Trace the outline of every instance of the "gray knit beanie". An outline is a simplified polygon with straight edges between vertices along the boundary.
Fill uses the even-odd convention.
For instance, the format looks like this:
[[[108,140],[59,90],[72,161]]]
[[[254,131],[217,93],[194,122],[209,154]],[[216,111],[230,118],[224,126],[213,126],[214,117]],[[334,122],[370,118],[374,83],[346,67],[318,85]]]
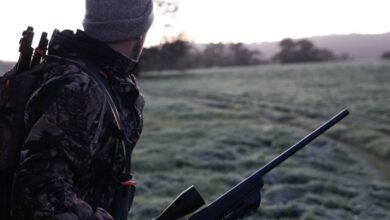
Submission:
[[[86,13],[83,22],[84,29],[87,35],[103,42],[113,42],[125,40],[132,38],[136,38],[147,32],[153,21],[153,4],[152,0],[86,0]]]

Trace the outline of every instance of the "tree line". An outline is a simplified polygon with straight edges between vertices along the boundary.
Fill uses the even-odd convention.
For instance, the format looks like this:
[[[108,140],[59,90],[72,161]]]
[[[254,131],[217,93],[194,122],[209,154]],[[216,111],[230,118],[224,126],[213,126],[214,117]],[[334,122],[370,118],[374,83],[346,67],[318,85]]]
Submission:
[[[178,36],[177,38],[169,40],[159,45],[144,49],[141,60],[140,67],[142,71],[157,70],[182,69],[195,68],[207,68],[219,66],[230,66],[253,65],[260,64],[262,63],[260,51],[248,49],[243,43],[232,43],[228,44],[216,43],[204,45],[196,45],[186,40],[182,36]]]
[[[318,48],[310,41],[306,39],[299,40],[295,41],[289,38],[283,40],[279,43],[280,51],[273,58],[273,62],[284,63],[290,63],[311,62],[332,61],[339,60],[343,60],[348,59],[348,56],[344,54],[340,56],[335,55],[332,51],[322,48]]]
[[[325,49],[316,47],[311,41],[304,39],[300,40],[284,39],[279,44],[280,51],[270,60],[262,59],[261,51],[248,48],[244,43],[213,43],[205,45],[197,45],[192,43],[185,39],[185,36],[180,35],[172,39],[167,40],[159,45],[144,49],[140,64],[140,70],[144,71],[159,70],[157,71],[165,70],[197,68],[203,68],[231,66],[236,66],[255,65],[267,63],[283,63],[312,62],[330,61],[348,59],[348,55],[337,56],[332,51]]]

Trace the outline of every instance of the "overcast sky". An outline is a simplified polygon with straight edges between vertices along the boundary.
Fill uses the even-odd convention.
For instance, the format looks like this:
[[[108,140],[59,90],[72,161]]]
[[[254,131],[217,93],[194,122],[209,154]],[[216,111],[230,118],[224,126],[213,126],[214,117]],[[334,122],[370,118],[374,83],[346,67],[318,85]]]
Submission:
[[[358,33],[381,33],[390,32],[390,0],[179,0],[179,10],[173,23],[175,27],[174,32],[184,32],[190,40],[201,43],[214,42],[253,42],[278,41],[286,37],[297,38],[324,35]],[[84,0],[0,0],[0,26],[1,30],[0,45],[0,60],[17,60],[18,54],[18,42],[22,31],[29,25],[35,28],[36,36],[37,41],[42,30],[51,33],[54,28],[63,29],[73,29],[82,28],[81,22],[84,14]],[[164,19],[157,12],[154,24],[148,34],[146,45],[153,45],[159,43],[165,31],[161,23]]]

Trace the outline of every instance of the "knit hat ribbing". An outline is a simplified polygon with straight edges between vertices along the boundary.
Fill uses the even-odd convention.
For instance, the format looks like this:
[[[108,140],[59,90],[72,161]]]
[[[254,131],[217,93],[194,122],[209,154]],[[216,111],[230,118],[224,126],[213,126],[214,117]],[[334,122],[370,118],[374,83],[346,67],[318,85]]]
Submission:
[[[139,37],[143,34],[147,32],[151,25],[153,20],[153,4],[152,0],[86,0],[86,13],[83,22],[84,29],[87,35],[103,42],[115,42]]]

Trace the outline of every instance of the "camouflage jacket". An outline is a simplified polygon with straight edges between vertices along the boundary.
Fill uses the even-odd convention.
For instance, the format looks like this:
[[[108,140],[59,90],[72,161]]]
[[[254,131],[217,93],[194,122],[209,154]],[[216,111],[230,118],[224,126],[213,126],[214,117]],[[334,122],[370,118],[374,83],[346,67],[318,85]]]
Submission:
[[[117,131],[112,113],[102,90],[90,76],[75,65],[60,63],[44,74],[40,85],[28,101],[25,112],[25,126],[29,132],[22,149],[20,163],[14,179],[13,194],[13,212],[16,219],[37,219],[75,220],[94,219],[105,220],[112,219],[111,212],[114,194],[114,188],[118,184],[127,162],[120,141],[125,140],[126,146],[129,150],[133,149],[140,135],[142,128],[142,112],[144,103],[143,98],[139,91],[135,78],[130,74],[134,67],[134,63],[111,49],[105,44],[93,40],[80,31],[75,34],[69,31],[64,31],[55,35],[50,42],[49,54],[58,55],[72,59],[84,60],[96,64],[101,72],[108,80],[116,99],[124,131],[120,136]]]

